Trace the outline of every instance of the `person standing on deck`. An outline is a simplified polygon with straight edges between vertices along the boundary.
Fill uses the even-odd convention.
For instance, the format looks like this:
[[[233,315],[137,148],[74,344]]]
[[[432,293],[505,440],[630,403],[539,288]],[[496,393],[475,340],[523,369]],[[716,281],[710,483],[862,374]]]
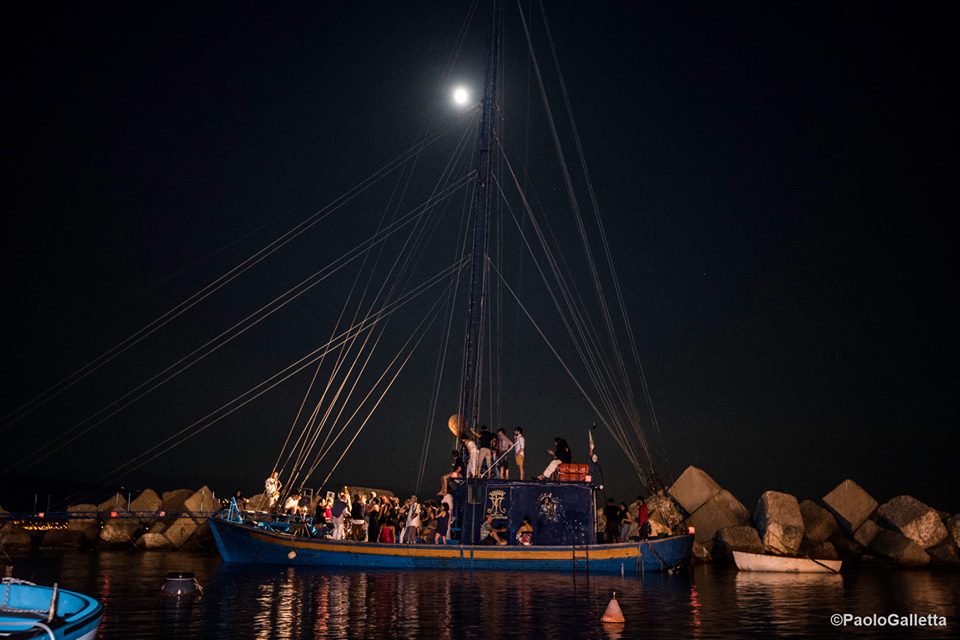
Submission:
[[[484,464],[489,471],[491,463],[491,434],[488,429],[488,425],[481,425],[480,432],[471,429],[471,431],[478,440],[479,454],[478,467],[477,471],[479,475],[484,473]]]
[[[467,478],[479,476],[479,454],[476,444],[470,436],[464,436],[462,439],[467,452],[466,469],[466,476]]]
[[[520,481],[524,479],[524,461],[525,439],[523,435],[523,429],[519,427],[514,428],[515,457],[515,461],[518,467],[519,477]]]
[[[636,522],[639,538],[646,538],[650,536],[651,532],[651,525],[649,519],[649,513],[648,506],[642,496],[637,496],[637,511]]]
[[[499,477],[502,479],[509,479],[509,466],[507,458],[507,454],[514,445],[514,443],[506,434],[505,429],[499,428],[496,435],[498,443],[498,453],[499,461],[497,465]]]
[[[272,511],[276,505],[280,495],[281,486],[282,486],[278,478],[278,471],[273,471],[269,477],[265,480],[265,489],[264,494],[268,502],[268,511]]]
[[[588,463],[588,480],[597,491],[602,491],[604,487],[602,470],[598,460],[598,455],[594,449],[594,451]]]
[[[331,509],[331,517],[333,524],[333,530],[331,538],[335,540],[340,540],[344,539],[344,521],[349,511],[345,496],[341,493],[337,497]]]
[[[403,541],[408,544],[415,544],[418,536],[421,525],[421,509],[416,496],[411,496],[408,501],[408,505],[406,517],[406,524],[403,535],[404,537]]]
[[[446,501],[440,504],[440,510],[433,542],[435,544],[446,544],[449,535],[450,521],[450,511]]]

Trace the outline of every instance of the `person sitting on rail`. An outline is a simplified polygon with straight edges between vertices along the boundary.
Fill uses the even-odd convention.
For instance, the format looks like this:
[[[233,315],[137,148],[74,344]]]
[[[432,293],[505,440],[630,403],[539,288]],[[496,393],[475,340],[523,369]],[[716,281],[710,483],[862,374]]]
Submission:
[[[493,516],[489,513],[480,528],[480,536],[479,545],[507,545],[507,540],[500,535],[506,535],[506,530],[501,527],[495,528],[493,524]]]
[[[570,464],[572,461],[572,453],[564,438],[556,437],[554,449],[548,449],[548,453],[555,457],[548,465],[542,474],[537,477],[538,480],[550,479],[556,471],[560,464]]]
[[[450,473],[446,474],[441,477],[441,488],[437,495],[442,496],[446,494],[448,490],[448,482],[450,478],[457,478],[462,477],[464,464],[463,459],[459,452],[456,450],[451,451],[451,469]]]
[[[236,488],[232,497],[236,504],[238,510],[242,511],[246,510],[247,501],[243,494],[242,488]]]
[[[283,511],[289,515],[296,515],[299,513],[299,509],[301,496],[297,491],[288,497],[284,504]]]

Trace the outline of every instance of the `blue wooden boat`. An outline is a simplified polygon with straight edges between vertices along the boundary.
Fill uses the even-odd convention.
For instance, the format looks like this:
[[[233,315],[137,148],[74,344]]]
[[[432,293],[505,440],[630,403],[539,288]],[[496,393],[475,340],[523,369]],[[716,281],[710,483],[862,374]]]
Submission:
[[[669,570],[687,563],[691,556],[693,536],[686,534],[609,544],[595,544],[595,520],[596,508],[594,487],[586,482],[554,482],[475,479],[468,481],[456,481],[453,488],[455,529],[459,541],[443,545],[380,543],[335,540],[291,534],[285,523],[244,521],[234,509],[209,522],[223,561],[230,563],[256,563],[363,568],[416,569],[586,571],[602,573],[635,573]],[[481,525],[488,514],[493,517],[512,543],[505,546],[478,545]],[[524,518],[529,518],[534,528],[531,546],[514,544],[516,532]],[[309,527],[297,527],[298,531],[309,531]]]
[[[217,546],[224,561],[230,563],[254,563],[388,569],[527,570],[570,572],[579,570],[602,573],[620,573],[631,574],[672,569],[689,561],[694,537],[688,534],[613,544],[587,545],[510,546],[403,544],[372,543],[322,539],[294,536],[247,523],[237,523],[222,519],[211,519],[210,524]]]
[[[466,322],[457,409],[447,423],[460,449],[469,452],[469,461],[443,482],[443,492],[453,483],[453,544],[387,544],[319,538],[304,522],[246,521],[235,509],[209,522],[221,555],[227,563],[266,563],[364,568],[425,569],[501,569],[630,573],[671,569],[689,561],[694,537],[684,532],[666,537],[596,545],[597,493],[603,481],[587,482],[587,470],[563,473],[555,466],[562,462],[575,467],[566,444],[542,476],[557,473],[557,482],[489,479],[498,462],[488,456],[496,448],[501,458],[510,451],[502,440],[499,450],[490,443],[490,431],[481,436],[480,407],[484,384],[485,327],[492,326],[487,293],[491,286],[491,243],[494,198],[505,197],[492,187],[502,182],[493,169],[500,152],[497,62],[502,8],[494,1],[479,113],[473,191],[462,256],[457,269],[469,270],[466,289]],[[352,421],[358,435],[380,403],[374,404],[361,422],[361,408],[345,410],[338,391],[327,394],[326,389],[355,389],[371,355],[361,355],[369,339],[350,338],[337,345],[338,355],[313,411],[299,411],[264,489],[271,508],[300,490]],[[646,439],[640,434],[639,413],[632,405],[634,397],[616,327],[605,305],[606,341],[595,335],[583,304],[570,295],[562,295],[573,321],[563,320],[596,392],[606,400],[590,403],[635,468],[639,480],[651,493],[662,489]],[[482,545],[484,521],[489,518],[511,543],[523,520],[532,521],[533,545]],[[428,324],[425,318],[388,366],[388,371],[419,343]],[[390,390],[383,373],[358,403]],[[586,391],[544,334],[547,343],[585,395]],[[570,293],[562,269],[556,269],[556,287]],[[301,404],[305,407],[323,365],[319,365]],[[534,225],[535,217],[518,181],[516,186]],[[553,259],[552,245],[540,236],[543,252]],[[452,293],[459,289],[459,271],[449,279]],[[594,269],[595,293],[603,300],[603,289]],[[631,331],[622,306],[622,331]],[[323,489],[346,451],[327,473]],[[438,317],[440,306],[435,303],[428,317]],[[357,308],[352,317],[361,319],[368,311]],[[456,295],[450,294],[451,326]],[[585,232],[580,235],[586,251],[591,255]],[[302,418],[304,431],[294,436]],[[345,439],[347,449],[357,439]],[[405,264],[408,256],[400,256],[397,262]],[[634,444],[629,429],[638,435]]]
[[[95,599],[82,594],[53,587],[42,586],[16,579],[4,578],[0,586],[0,637],[21,639],[34,638],[46,638],[60,640],[91,640],[96,637],[103,613],[102,605]]]

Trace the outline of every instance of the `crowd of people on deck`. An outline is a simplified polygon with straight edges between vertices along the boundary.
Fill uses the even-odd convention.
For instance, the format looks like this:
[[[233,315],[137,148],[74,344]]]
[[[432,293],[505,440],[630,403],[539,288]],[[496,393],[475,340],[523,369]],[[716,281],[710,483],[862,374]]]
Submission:
[[[440,501],[430,500],[421,503],[414,494],[401,503],[396,496],[358,493],[351,494],[346,487],[340,492],[315,500],[294,491],[279,505],[282,487],[276,470],[265,480],[264,493],[270,512],[279,511],[298,520],[311,515],[316,536],[339,540],[416,544],[445,544],[451,537],[454,504],[450,479],[478,477],[509,479],[511,471],[506,457],[512,452],[520,480],[525,478],[524,459],[526,444],[522,428],[515,428],[512,440],[502,427],[493,433],[484,425],[459,439],[462,447],[451,452],[450,472],[441,476]],[[607,497],[605,505],[598,503],[596,516],[597,544],[614,543],[645,538],[650,535],[649,511],[644,498],[639,496],[629,505]],[[553,448],[546,450],[552,459],[536,480],[547,480],[555,478],[561,464],[571,464],[573,454],[564,438],[556,437]],[[506,529],[497,525],[492,515],[487,514],[479,530],[479,545],[505,545],[510,543]],[[603,489],[601,469],[591,441],[591,452],[587,478],[598,492]],[[534,530],[530,517],[526,515],[514,535],[514,544],[532,545]],[[243,493],[238,489],[233,496],[238,508],[245,509]]]
[[[330,498],[323,498],[318,501],[314,512],[313,523],[320,536],[338,540],[368,541],[372,542],[416,544],[420,543],[445,544],[450,537],[451,515],[454,497],[448,493],[439,503],[435,501],[420,502],[416,496],[411,496],[401,504],[399,498],[392,496],[378,496],[374,491],[368,496],[361,494],[350,494],[345,490]]]

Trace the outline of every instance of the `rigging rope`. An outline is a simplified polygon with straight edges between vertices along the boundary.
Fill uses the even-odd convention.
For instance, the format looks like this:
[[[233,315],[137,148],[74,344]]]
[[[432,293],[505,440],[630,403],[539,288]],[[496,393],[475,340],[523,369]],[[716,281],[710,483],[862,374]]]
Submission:
[[[413,157],[461,124],[465,118],[460,118],[416,144],[387,163],[356,185],[339,196],[330,203],[293,227],[172,308],[63,379],[0,419],[0,430],[11,426],[104,366],[183,314],[226,285],[332,214]]]
[[[250,402],[266,393],[293,376],[316,363],[320,358],[345,344],[357,332],[365,331],[375,324],[383,320],[440,282],[444,281],[453,271],[462,269],[467,262],[461,261],[449,266],[406,294],[395,302],[383,308],[376,314],[360,325],[342,333],[335,339],[315,349],[208,414],[130,459],[99,478],[99,482],[117,479],[141,467],[207,429]]]
[[[421,205],[396,222],[391,224],[378,236],[368,238],[334,261],[288,290],[236,324],[147,380],[108,405],[37,449],[7,470],[26,470],[56,452],[164,384],[261,322],[360,256],[424,214],[433,204],[450,196],[469,182],[469,175],[434,198]]]

